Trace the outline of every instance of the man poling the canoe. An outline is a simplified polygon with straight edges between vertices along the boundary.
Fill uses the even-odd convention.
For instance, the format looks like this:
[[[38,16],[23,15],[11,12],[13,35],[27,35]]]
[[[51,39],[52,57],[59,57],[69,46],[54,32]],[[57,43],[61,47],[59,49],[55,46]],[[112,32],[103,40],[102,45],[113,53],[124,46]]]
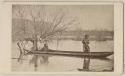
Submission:
[[[89,41],[89,35],[85,34],[85,35],[82,41],[83,45],[83,52],[90,52]]]

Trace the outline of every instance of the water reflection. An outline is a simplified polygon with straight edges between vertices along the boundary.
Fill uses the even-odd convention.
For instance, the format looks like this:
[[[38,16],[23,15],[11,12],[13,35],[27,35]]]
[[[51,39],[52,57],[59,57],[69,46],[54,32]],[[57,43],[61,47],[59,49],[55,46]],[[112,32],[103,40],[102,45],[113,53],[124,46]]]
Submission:
[[[83,65],[82,69],[78,69],[78,71],[89,71],[90,69],[89,68],[90,62],[90,58],[88,57],[84,57],[83,64]]]
[[[34,64],[34,71],[37,71],[39,61],[41,65],[42,64],[48,64],[49,62],[49,57],[46,55],[33,55],[33,56],[29,63],[32,64]]]
[[[37,55],[36,54],[33,54],[31,55],[33,57],[29,61],[30,64],[33,64],[34,66],[33,65],[34,69],[33,69],[34,71],[40,71],[37,69],[41,66],[39,66],[39,63],[42,64],[46,65],[47,64],[48,65],[49,62],[49,59],[51,56],[54,56],[54,55],[51,55],[51,56],[46,54],[41,54],[41,55],[39,55],[37,54]],[[80,58],[82,58],[83,61],[82,61],[82,66],[79,69],[75,69],[79,71],[83,71],[84,72],[84,71],[91,71],[91,69],[90,69],[90,61],[91,59],[95,59],[95,58],[90,58],[90,57],[80,57]],[[109,63],[110,59],[109,58],[101,58],[97,60],[101,60],[101,61],[108,61]],[[113,71],[114,69],[113,68],[111,70],[104,69],[103,71]],[[23,59],[20,60],[21,63]],[[62,55],[61,56],[65,57],[65,55],[64,56]],[[29,54],[25,55],[26,56]],[[76,56],[75,58],[77,58]],[[67,64],[66,62],[65,64]],[[57,57],[58,58],[58,57]],[[79,57],[78,57],[79,58]],[[77,64],[76,64],[77,65]],[[56,66],[55,66],[56,67]]]
[[[46,69],[45,66],[48,66],[49,65],[50,66],[51,64],[49,63],[49,61],[52,62],[49,60],[52,57],[53,58],[53,56],[48,56],[48,55],[33,55],[32,59],[30,60],[30,63],[32,63],[34,68],[34,71],[40,71],[40,67],[44,69]],[[89,71],[94,71],[93,69],[94,69],[94,68],[93,69],[90,67],[91,60],[95,60],[95,59],[92,59],[88,57],[84,57],[84,58],[82,58],[82,65],[80,66],[79,69],[77,69],[78,67],[76,68],[74,67],[74,70],[80,71],[80,72],[89,72]],[[111,60],[107,58],[107,59],[97,59],[97,60],[106,61],[106,62],[110,62]],[[113,71],[113,69],[107,69],[105,68],[102,71]],[[67,64],[67,63],[64,63],[64,64]],[[50,70],[51,70],[51,67],[50,67]],[[56,66],[54,66],[56,68]],[[75,64],[78,65],[78,64]],[[41,64],[43,64],[41,65]],[[43,65],[45,65],[43,66]],[[61,68],[60,69],[61,70]],[[57,56],[58,57],[58,56]],[[93,62],[93,61],[92,62]],[[71,65],[72,66],[72,65]],[[42,67],[41,66],[42,66]],[[58,68],[58,67],[57,67]],[[63,69],[63,68],[62,69]],[[70,68],[69,68],[70,69]],[[38,69],[39,69],[39,70]]]
[[[83,66],[83,70],[88,71],[89,71],[90,58],[85,57],[84,59]]]

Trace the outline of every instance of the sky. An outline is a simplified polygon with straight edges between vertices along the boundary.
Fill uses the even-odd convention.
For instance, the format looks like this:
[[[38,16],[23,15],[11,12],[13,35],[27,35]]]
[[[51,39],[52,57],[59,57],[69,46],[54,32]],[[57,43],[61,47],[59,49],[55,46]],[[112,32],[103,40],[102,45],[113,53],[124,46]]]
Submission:
[[[113,5],[86,5],[82,6],[76,6],[78,7],[74,6],[70,6],[68,9],[70,14],[76,17],[79,23],[73,27],[76,28],[74,27],[78,28],[77,27],[84,29],[82,30],[114,30],[114,9]]]
[[[76,22],[76,23],[74,26],[73,24],[71,29],[80,28],[84,30],[114,30],[114,6],[112,5],[49,5],[45,7],[48,9],[48,12],[53,11],[54,11],[61,8],[64,9],[65,13],[70,17],[71,17],[75,18]],[[20,6],[21,7],[24,5]]]

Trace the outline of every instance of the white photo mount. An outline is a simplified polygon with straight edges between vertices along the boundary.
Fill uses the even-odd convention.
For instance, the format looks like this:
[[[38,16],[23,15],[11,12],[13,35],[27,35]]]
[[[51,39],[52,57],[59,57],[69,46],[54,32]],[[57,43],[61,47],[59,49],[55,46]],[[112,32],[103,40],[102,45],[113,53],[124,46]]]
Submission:
[[[48,75],[46,76],[53,75],[69,75],[73,76],[80,75],[91,75],[100,76],[110,75],[108,76],[114,75],[112,76],[116,75],[117,76],[123,72],[123,47],[124,26],[124,20],[123,16],[124,12],[124,2],[114,1],[94,1],[96,2],[92,1],[27,1],[29,2],[25,1],[5,1],[4,3],[4,1],[0,3],[0,22],[1,20],[0,25],[1,25],[0,30],[1,36],[0,40],[1,43],[0,60],[3,60],[0,63],[0,67],[3,67],[0,70],[1,74],[5,75],[11,74],[9,75],[27,74],[31,74],[36,75],[34,74]],[[22,71],[21,72],[16,71],[12,71],[12,61],[11,57],[12,51],[11,53],[12,43],[12,11],[12,5],[19,5],[17,4],[22,5],[114,5],[114,71],[112,72],[34,72],[30,71],[26,72]],[[5,51],[2,51],[3,50]]]

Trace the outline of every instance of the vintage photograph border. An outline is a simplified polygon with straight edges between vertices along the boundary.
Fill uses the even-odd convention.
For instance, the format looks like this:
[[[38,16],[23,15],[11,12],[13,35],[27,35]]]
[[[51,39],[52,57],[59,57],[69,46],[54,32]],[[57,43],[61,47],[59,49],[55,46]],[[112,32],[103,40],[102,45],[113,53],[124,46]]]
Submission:
[[[12,3],[10,2],[14,3],[12,2],[17,2],[18,5],[18,2],[27,2],[25,3],[29,2],[27,3],[32,2],[92,2],[99,3],[102,2],[100,3],[106,2],[110,2],[108,3],[112,2],[110,3],[115,2],[117,2],[115,3],[119,2],[123,4],[123,65],[124,67],[125,62],[124,64],[124,58],[125,60],[124,55],[125,57],[124,52],[124,2],[120,1],[14,1],[10,0],[12,1],[8,0],[10,1],[6,0],[2,2]],[[125,68],[123,67],[123,71]],[[35,75],[37,73],[36,71]],[[73,74],[72,71],[71,73]],[[87,73],[89,73],[88,71]],[[114,29],[114,31],[115,31],[115,30]],[[115,66],[114,67],[115,69]],[[40,72],[40,74],[41,74],[41,73]],[[82,72],[82,74],[83,74],[83,73]]]

